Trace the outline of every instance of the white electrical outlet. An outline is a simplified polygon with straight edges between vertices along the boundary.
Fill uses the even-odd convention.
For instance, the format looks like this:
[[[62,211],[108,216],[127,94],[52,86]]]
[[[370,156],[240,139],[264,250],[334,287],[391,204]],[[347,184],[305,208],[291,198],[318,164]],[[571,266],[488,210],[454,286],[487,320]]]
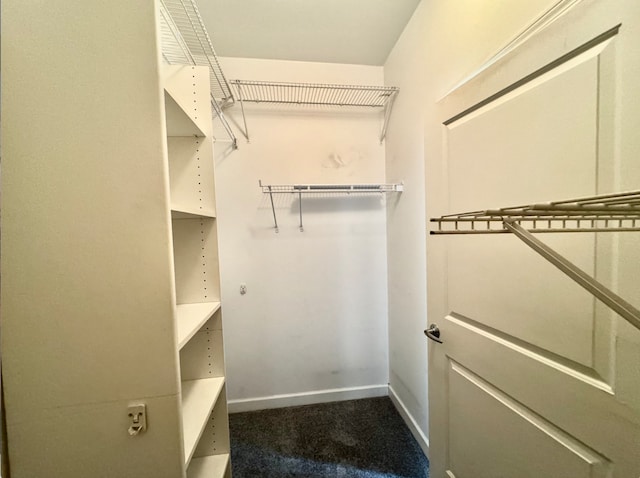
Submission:
[[[242,283],[241,285],[240,283],[240,293],[241,295],[245,295],[247,292],[247,288],[246,284]]]

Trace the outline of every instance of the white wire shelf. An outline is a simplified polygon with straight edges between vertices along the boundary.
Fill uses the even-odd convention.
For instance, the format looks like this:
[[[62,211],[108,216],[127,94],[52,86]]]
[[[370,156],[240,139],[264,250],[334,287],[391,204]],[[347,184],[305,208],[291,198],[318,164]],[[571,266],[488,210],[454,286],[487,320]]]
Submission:
[[[263,193],[314,193],[318,194],[323,193],[378,193],[403,192],[403,183],[391,184],[353,184],[349,185],[327,184],[286,185],[263,185],[261,181],[259,183]]]
[[[244,102],[271,104],[317,106],[334,107],[346,107],[367,108],[384,111],[384,119],[379,141],[384,141],[385,135],[394,100],[400,89],[396,87],[328,84],[272,82],[260,81],[231,80],[230,84],[235,88],[235,96],[239,101],[242,108],[245,129],[244,134],[249,139],[248,130],[244,113]]]
[[[536,238],[533,233],[596,232],[617,232],[640,231],[640,190],[593,196],[545,203],[485,210],[441,216],[430,221],[438,224],[438,229],[430,231],[431,234],[467,234],[512,233],[532,249],[552,264],[635,327],[640,329],[640,310],[622,298],[557,252]]]
[[[165,28],[162,32],[162,38],[167,40],[166,45],[163,40],[163,54],[169,63],[185,64],[184,59],[193,60],[195,65],[204,66],[209,66],[210,70],[212,95],[221,106],[235,100],[228,82],[221,67],[209,36],[194,0],[161,0],[161,11],[167,12],[171,20],[166,21],[166,15],[162,15]],[[165,30],[178,30],[180,39],[177,43],[172,40],[177,36],[173,33]],[[187,51],[185,59],[185,46]],[[170,35],[165,37],[166,32]]]
[[[512,232],[505,226],[505,222],[518,224],[532,233],[631,231],[640,231],[640,191],[630,191],[621,193],[602,195],[537,204],[484,210],[447,215],[431,219],[431,222],[438,224],[438,228],[429,232],[432,234],[471,234],[508,233]]]
[[[205,66],[209,68],[212,107],[216,115],[230,139],[233,149],[237,149],[237,140],[222,110],[226,107],[234,103],[235,99],[228,82],[221,68],[209,37],[194,0],[160,0],[160,27],[162,55],[166,63],[174,65],[188,65]]]
[[[275,194],[293,194],[298,195],[299,213],[299,228],[300,232],[304,231],[302,216],[302,195],[316,194],[317,195],[328,195],[345,194],[350,195],[396,193],[401,193],[404,189],[403,183],[385,184],[306,184],[284,185],[264,185],[260,179],[259,186],[264,194],[269,194],[273,216],[275,233],[279,231],[273,196]]]
[[[293,83],[257,81],[231,80],[231,84],[236,88],[238,100],[250,102],[309,105],[367,107],[377,108],[384,107],[391,102],[400,89],[395,87],[343,85],[333,84]]]

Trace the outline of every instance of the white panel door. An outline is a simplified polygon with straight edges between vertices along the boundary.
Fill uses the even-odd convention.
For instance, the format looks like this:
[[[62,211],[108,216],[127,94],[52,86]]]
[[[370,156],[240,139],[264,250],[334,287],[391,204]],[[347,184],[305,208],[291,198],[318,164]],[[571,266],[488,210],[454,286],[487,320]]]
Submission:
[[[640,333],[514,236],[506,234],[454,236],[430,236],[429,243],[441,266],[429,265],[430,290],[442,291],[429,297],[430,322],[437,322],[443,343],[430,342],[430,426],[431,476],[438,478],[605,477],[640,478]],[[445,191],[442,214],[519,205],[640,188],[640,145],[633,124],[640,125],[640,47],[640,1],[587,1],[578,2],[498,62],[451,93],[440,105],[443,123],[443,164]],[[626,299],[639,307],[640,252],[621,235],[638,233],[547,234],[539,238],[610,288],[627,292]],[[635,263],[636,276],[629,274],[629,264]],[[433,311],[449,312],[434,318]]]

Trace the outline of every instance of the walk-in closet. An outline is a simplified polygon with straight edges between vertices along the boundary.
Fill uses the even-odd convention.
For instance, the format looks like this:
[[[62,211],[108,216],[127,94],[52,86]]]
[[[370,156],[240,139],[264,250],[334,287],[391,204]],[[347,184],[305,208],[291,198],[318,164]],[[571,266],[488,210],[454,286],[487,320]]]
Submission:
[[[640,106],[640,4],[634,0],[232,0],[156,0],[96,2],[2,1],[0,262],[1,456],[3,478],[492,478],[505,477],[638,478],[640,474]]]

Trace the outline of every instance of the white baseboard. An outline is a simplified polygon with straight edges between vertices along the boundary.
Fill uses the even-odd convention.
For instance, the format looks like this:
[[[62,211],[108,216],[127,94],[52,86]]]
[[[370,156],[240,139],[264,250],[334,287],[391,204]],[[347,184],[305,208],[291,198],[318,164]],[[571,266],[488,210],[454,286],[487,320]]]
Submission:
[[[313,404],[383,396],[388,396],[388,385],[384,385],[377,385],[324,390],[299,393],[277,395],[245,399],[229,400],[228,405],[229,413],[234,413],[267,409],[280,408]]]
[[[415,420],[402,401],[397,395],[391,385],[389,385],[389,396],[392,402],[400,414],[423,451],[429,459],[429,441],[420,428]]]

